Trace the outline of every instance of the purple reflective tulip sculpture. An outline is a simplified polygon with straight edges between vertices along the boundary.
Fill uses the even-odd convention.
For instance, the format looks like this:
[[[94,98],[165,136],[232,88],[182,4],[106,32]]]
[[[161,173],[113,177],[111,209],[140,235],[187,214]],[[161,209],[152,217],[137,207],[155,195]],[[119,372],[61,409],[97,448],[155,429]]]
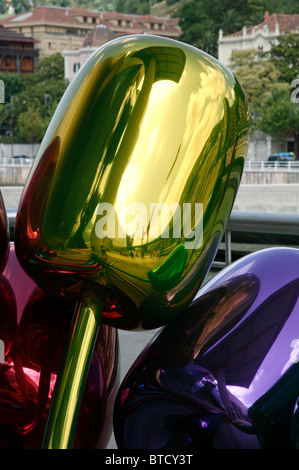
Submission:
[[[11,243],[7,264],[0,278],[0,337],[5,345],[5,357],[0,366],[0,449],[16,448],[23,449],[39,449],[41,446],[58,371],[62,357],[73,312],[72,308],[47,294],[35,284],[21,268],[14,251],[14,244]],[[118,342],[117,331],[112,327],[101,325],[93,352],[83,395],[74,440],[73,449],[106,448],[112,432],[112,411],[115,397],[119,384]]]
[[[298,436],[299,356],[299,250],[292,248],[274,248],[260,251],[245,257],[224,269],[203,287],[183,315],[161,330],[140,355],[126,376],[119,390],[115,404],[114,421],[116,441],[119,448],[174,449],[224,449],[299,448]]]

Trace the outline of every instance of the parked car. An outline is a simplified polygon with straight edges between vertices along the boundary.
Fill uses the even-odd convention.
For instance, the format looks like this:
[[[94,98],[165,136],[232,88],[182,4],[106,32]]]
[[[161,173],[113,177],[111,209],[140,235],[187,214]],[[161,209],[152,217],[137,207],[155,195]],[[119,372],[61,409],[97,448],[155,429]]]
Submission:
[[[278,166],[282,166],[282,167],[287,165],[287,162],[291,161],[295,161],[295,154],[292,152],[281,152],[269,156],[267,161],[266,162],[266,166],[273,166],[276,164],[273,162],[279,162],[278,165]]]

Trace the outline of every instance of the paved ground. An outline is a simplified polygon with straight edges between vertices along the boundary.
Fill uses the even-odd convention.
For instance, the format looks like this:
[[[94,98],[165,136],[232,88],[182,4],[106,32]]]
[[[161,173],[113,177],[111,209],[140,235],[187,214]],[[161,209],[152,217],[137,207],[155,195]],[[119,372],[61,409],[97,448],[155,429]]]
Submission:
[[[120,370],[121,382],[134,362],[145,347],[149,342],[159,331],[159,329],[154,330],[133,332],[129,331],[119,330],[120,356]],[[114,436],[112,436],[108,445],[106,449],[117,449],[115,441]],[[206,280],[207,281],[213,277],[218,271],[213,269],[209,273]]]
[[[159,330],[143,331],[134,332],[130,332],[119,330],[120,354],[120,368],[121,380],[122,380],[135,360],[139,355],[151,339],[156,335]],[[109,449],[117,449],[114,437],[113,435],[107,447]]]

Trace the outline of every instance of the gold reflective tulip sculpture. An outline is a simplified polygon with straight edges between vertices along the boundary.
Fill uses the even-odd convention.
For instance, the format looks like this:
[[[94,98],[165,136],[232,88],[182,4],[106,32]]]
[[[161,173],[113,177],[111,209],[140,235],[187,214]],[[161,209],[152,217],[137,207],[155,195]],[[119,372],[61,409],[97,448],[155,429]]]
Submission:
[[[101,322],[120,328],[133,330],[158,328],[176,318],[192,300],[205,279],[223,235],[234,201],[241,177],[248,144],[249,114],[246,98],[240,85],[231,72],[211,56],[187,44],[156,36],[136,35],[113,40],[95,52],[71,81],[54,115],[45,135],[23,192],[16,220],[15,241],[16,252],[23,269],[45,290],[74,304],[74,319],[65,355],[56,383],[43,444],[44,448],[71,448],[83,390],[93,347]]]

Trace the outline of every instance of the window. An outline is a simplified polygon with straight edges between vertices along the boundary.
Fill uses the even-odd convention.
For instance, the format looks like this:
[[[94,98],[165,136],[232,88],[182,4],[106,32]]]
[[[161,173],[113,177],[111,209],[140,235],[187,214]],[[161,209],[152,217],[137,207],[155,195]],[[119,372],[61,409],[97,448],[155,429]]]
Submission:
[[[74,73],[76,73],[80,68],[80,63],[78,62],[76,63],[74,63],[73,68]]]
[[[96,18],[94,16],[92,19],[92,23],[95,24],[96,22]]]
[[[69,28],[66,29],[66,34],[75,35],[79,34],[78,33],[78,30]],[[79,31],[80,33],[80,30]]]
[[[131,23],[129,20],[126,20],[126,27],[130,27]]]
[[[118,26],[121,26],[122,24],[122,20],[118,20]]]
[[[83,18],[84,23],[87,23],[87,17],[85,15]]]

